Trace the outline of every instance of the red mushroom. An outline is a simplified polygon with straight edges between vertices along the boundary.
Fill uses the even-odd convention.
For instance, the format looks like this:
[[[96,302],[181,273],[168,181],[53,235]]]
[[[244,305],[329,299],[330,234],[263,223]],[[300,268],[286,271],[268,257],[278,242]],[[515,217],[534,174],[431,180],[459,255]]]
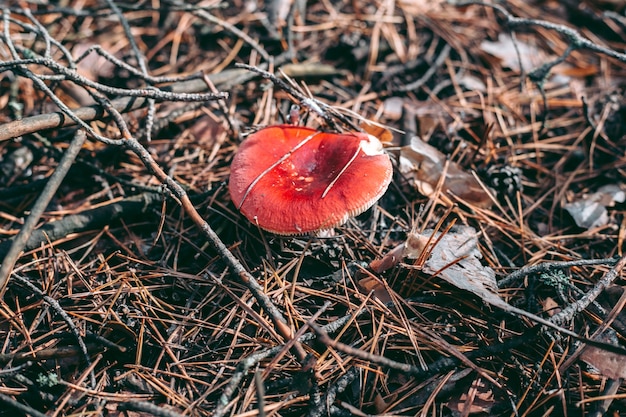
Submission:
[[[241,145],[232,163],[229,190],[233,202],[249,220],[263,229],[277,234],[290,235],[329,229],[342,224],[351,217],[361,213],[373,205],[385,192],[392,178],[392,165],[379,140],[365,133],[347,133],[343,134],[320,132],[310,128],[288,125],[277,125],[260,130],[249,136]]]

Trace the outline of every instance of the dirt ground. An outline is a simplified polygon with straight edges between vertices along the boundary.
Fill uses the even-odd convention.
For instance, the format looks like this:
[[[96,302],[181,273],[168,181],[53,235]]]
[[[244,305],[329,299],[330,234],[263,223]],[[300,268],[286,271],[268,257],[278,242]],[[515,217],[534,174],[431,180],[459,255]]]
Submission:
[[[1,1],[0,63],[0,416],[487,416],[626,416],[626,296],[622,274],[626,233],[626,4],[621,0],[471,2],[407,0],[351,1],[159,0],[128,2],[110,0]],[[279,208],[278,198],[253,195],[263,182],[274,188],[297,180],[269,179],[270,174],[302,156],[305,148],[321,138],[338,151],[317,161],[305,182],[344,153],[352,158],[327,175],[323,194]],[[363,195],[375,176],[347,173],[366,157],[356,132],[369,132],[385,149],[375,153],[390,171],[367,204],[338,185],[346,182]],[[258,171],[242,188],[243,203],[232,203],[231,164],[243,142],[264,135],[261,149],[244,161]],[[323,215],[317,204],[334,200],[368,209],[333,228],[327,221],[303,231],[305,221]],[[254,199],[278,221],[296,215],[295,236],[272,233],[260,213],[248,208]],[[265,163],[259,155],[277,144],[276,131],[313,134]]]

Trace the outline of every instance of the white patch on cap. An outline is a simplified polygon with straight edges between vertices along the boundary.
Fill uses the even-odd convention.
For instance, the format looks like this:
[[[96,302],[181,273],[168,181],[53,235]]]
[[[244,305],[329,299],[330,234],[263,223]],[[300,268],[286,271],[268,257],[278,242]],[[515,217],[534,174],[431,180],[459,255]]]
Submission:
[[[380,155],[384,153],[382,144],[379,139],[373,136],[374,135],[367,134],[368,140],[363,140],[360,142],[360,146],[363,151],[366,155],[371,156]]]

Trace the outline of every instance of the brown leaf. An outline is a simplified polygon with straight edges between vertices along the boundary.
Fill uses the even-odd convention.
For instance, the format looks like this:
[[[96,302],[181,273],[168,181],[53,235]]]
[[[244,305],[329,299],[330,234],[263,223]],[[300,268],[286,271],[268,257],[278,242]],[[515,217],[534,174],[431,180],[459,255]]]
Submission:
[[[428,197],[432,197],[443,173],[446,171],[442,192],[452,194],[469,204],[484,208],[492,206],[492,201],[489,195],[474,176],[466,172],[457,164],[453,162],[449,162],[446,170],[446,156],[430,145],[415,136],[410,145],[402,148],[400,156],[400,171],[412,180],[419,192]]]
[[[626,379],[626,356],[615,352],[587,345],[580,355],[580,359],[597,369],[600,374],[610,379]],[[619,344],[612,329],[601,333],[593,339],[604,343],[616,345]]]
[[[581,355],[581,359],[595,368],[604,376],[611,379],[626,379],[626,359],[624,355],[591,346],[587,346]]]
[[[387,409],[389,405],[384,399],[382,395],[377,391],[374,398],[374,405],[375,409],[378,414],[384,413]]]
[[[490,412],[495,403],[493,392],[483,381],[479,379],[474,381],[468,393],[463,393],[459,396],[450,400],[446,405],[454,414],[463,415],[467,415]]]
[[[561,309],[558,303],[551,297],[548,297],[541,302],[541,303],[543,311],[547,312],[548,316],[552,316],[559,313]]]
[[[377,273],[383,272],[397,265],[401,261],[404,256],[405,245],[406,244],[402,243],[391,250],[384,255],[381,259],[377,259],[371,262],[369,266],[371,270]]]
[[[359,125],[365,132],[379,139],[383,143],[391,143],[393,140],[393,135],[390,130],[380,125],[364,122]]]
[[[380,278],[371,275],[361,279],[357,281],[361,290],[364,294],[368,294],[373,291],[375,297],[379,299],[383,303],[388,303],[392,301],[392,298],[388,291],[380,279]]]
[[[95,52],[92,52],[77,64],[77,72],[81,75],[93,81],[98,81],[98,77],[109,78],[113,77],[115,68],[115,64],[114,64]],[[77,43],[73,49],[73,53],[76,57],[80,56],[88,50],[88,49],[94,45],[90,43]]]
[[[498,294],[495,273],[491,268],[482,265],[480,261],[482,256],[477,246],[477,232],[471,227],[461,226],[452,229],[442,237],[440,232],[435,233],[434,239],[430,239],[433,231],[428,229],[422,234],[410,234],[406,244],[405,255],[409,258],[418,258],[424,250],[430,250],[428,258],[425,262],[422,269],[426,273],[433,274],[459,288],[470,292],[478,296],[486,302],[491,304],[495,298],[498,303],[502,302]]]

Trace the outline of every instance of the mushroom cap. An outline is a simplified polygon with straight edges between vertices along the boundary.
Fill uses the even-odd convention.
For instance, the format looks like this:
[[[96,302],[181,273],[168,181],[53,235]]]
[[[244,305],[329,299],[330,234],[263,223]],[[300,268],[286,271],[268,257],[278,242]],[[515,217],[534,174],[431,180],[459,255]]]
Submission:
[[[276,234],[291,235],[330,229],[346,222],[348,218],[361,213],[373,205],[385,192],[392,178],[392,165],[379,140],[371,135],[356,132],[343,134],[320,132],[310,128],[290,125],[278,125],[265,128],[250,135],[241,145],[231,165],[229,188],[232,201],[249,220],[263,229]]]

